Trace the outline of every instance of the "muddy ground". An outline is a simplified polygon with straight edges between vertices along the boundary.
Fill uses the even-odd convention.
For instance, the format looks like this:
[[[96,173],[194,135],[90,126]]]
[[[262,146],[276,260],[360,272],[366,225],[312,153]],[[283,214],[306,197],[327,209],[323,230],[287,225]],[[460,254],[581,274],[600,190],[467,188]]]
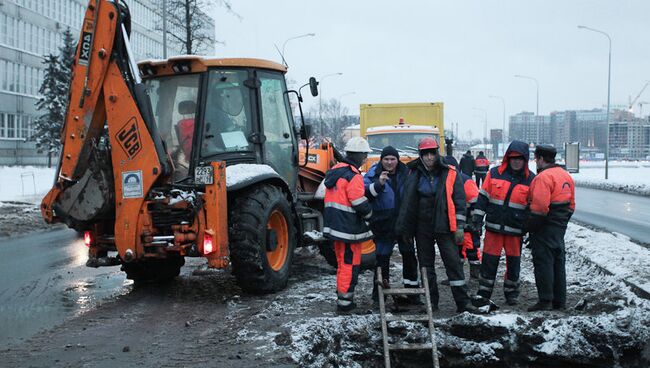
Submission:
[[[14,201],[0,201],[0,238],[18,235],[36,231],[44,231],[54,228],[44,222],[39,209],[37,205],[31,203]],[[56,228],[62,228],[64,225],[55,225]]]
[[[167,285],[136,287],[131,285],[125,294],[101,302],[96,308],[67,320],[54,328],[0,350],[0,365],[10,367],[248,367],[383,367],[381,331],[378,314],[370,299],[372,275],[368,272],[361,273],[357,293],[358,310],[351,315],[336,315],[335,310],[335,272],[311,247],[297,250],[289,286],[281,292],[263,297],[243,294],[228,270],[218,271],[205,270],[202,259],[190,259],[178,279]],[[441,286],[440,311],[435,313],[436,337],[442,366],[580,367],[595,366],[647,367],[650,362],[650,304],[630,291],[620,280],[604,274],[578,254],[569,253],[567,262],[569,288],[568,311],[525,313],[525,308],[537,300],[529,252],[525,250],[522,262],[522,293],[519,306],[506,308],[500,284],[495,290],[494,301],[503,308],[487,317],[456,313],[448,286]],[[389,330],[411,342],[422,342],[426,332],[422,324],[394,322]],[[392,354],[394,366],[428,367],[433,364],[429,352]],[[396,252],[391,271],[393,281],[400,280],[401,266]],[[444,279],[444,269],[438,264],[439,279]],[[477,290],[477,281],[470,280],[471,291]]]

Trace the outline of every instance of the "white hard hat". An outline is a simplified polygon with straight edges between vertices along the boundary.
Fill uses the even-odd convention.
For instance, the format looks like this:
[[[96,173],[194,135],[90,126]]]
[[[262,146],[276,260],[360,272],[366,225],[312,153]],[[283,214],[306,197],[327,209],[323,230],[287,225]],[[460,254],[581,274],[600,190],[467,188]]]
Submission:
[[[345,146],[344,150],[347,152],[355,152],[368,153],[372,152],[366,139],[359,137],[353,137],[348,140]]]

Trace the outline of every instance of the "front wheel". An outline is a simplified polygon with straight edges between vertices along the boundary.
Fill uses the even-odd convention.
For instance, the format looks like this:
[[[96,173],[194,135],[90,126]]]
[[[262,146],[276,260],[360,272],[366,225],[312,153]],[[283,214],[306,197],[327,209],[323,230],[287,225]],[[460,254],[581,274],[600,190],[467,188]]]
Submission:
[[[258,294],[275,292],[284,288],[288,281],[293,254],[296,244],[296,235],[291,208],[286,196],[278,187],[270,185],[259,185],[241,194],[234,199],[230,216],[230,250],[233,272],[240,287],[246,292]]]

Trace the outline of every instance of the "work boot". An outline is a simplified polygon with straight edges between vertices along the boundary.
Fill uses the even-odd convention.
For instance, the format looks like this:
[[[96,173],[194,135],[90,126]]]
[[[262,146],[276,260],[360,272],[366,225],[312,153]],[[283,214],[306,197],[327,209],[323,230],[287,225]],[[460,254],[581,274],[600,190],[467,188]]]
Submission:
[[[540,301],[528,308],[528,312],[539,311],[549,311],[553,309],[553,307],[550,301]]]
[[[448,285],[450,285],[450,281],[448,278],[443,280],[439,283],[442,285],[450,286]]]
[[[470,268],[470,278],[473,279],[479,279],[480,273],[480,264],[471,264],[471,262],[469,266]]]
[[[566,304],[564,303],[559,303],[553,302],[552,305],[553,305],[552,309],[554,310],[558,310],[562,311],[566,309]]]
[[[463,306],[457,307],[457,313],[470,312],[468,313],[477,314],[479,313],[479,309],[476,307],[470,302],[468,302]]]
[[[353,302],[352,303],[346,306],[343,306],[339,304],[337,304],[337,308],[336,309],[337,313],[346,313],[350,312],[356,308],[356,304],[357,303]]]

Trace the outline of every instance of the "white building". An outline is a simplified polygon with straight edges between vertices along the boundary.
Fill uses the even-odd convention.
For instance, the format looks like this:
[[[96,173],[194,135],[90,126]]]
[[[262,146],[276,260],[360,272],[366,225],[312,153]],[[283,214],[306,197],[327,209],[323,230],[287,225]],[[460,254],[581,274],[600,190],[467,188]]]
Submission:
[[[64,30],[69,28],[75,39],[79,37],[81,25],[88,0],[0,0],[0,165],[31,164],[45,164],[46,157],[36,151],[34,142],[28,140],[33,134],[32,123],[39,114],[34,104],[38,101],[38,90],[44,76],[44,55],[51,54],[58,55]],[[131,12],[132,24],[132,44],[136,59],[163,58],[162,32],[160,31],[162,2],[157,0],[127,0]],[[178,54],[171,44],[168,48],[168,55]]]

